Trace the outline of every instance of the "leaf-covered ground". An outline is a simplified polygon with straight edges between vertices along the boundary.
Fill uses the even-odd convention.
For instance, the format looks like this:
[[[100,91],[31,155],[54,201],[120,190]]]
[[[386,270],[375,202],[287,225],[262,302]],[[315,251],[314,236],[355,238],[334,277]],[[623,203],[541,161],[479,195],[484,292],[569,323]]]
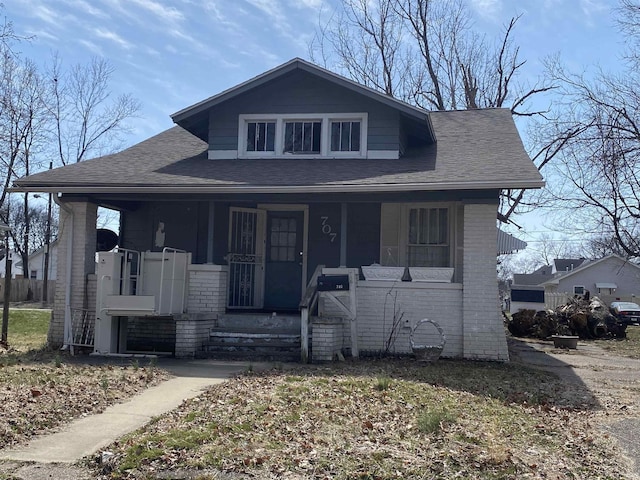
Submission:
[[[404,360],[349,362],[328,367],[308,367],[248,374],[214,388],[110,447],[114,455],[106,465],[97,466],[105,478],[132,479],[169,478],[413,479],[509,479],[532,478],[561,479],[622,479],[625,471],[609,437],[593,426],[598,404],[583,395],[568,395],[564,384],[554,376],[519,366],[447,361],[426,365]]]
[[[148,359],[121,365],[90,365],[79,363],[74,359],[54,352],[34,351],[25,354],[17,351],[0,352],[0,441],[0,449],[25,441],[35,435],[49,432],[79,416],[101,412],[109,405],[120,402],[170,377],[166,372],[149,364]]]

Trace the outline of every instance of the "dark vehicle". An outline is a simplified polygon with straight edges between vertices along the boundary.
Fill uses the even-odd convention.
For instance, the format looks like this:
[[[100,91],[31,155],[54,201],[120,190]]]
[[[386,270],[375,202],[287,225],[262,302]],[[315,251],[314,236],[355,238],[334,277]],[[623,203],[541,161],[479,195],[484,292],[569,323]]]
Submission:
[[[610,310],[613,315],[620,321],[627,325],[640,325],[640,307],[638,304],[631,302],[612,302],[610,306]]]

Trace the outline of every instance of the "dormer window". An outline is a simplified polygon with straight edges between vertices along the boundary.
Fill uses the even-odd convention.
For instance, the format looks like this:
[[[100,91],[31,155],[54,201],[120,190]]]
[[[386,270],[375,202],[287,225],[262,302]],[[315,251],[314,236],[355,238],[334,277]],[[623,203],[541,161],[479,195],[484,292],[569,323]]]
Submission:
[[[285,127],[283,152],[290,154],[321,154],[321,143],[322,121],[285,121],[284,124]]]
[[[249,152],[273,152],[275,148],[275,139],[276,123],[272,121],[262,121],[260,122],[247,122],[246,150]]]
[[[367,157],[367,113],[337,113],[335,114],[275,114],[271,115],[255,114],[239,115],[239,128],[238,157],[243,158],[268,157],[287,158],[312,158]]]
[[[331,121],[331,152],[360,152],[361,120],[353,120],[351,121]]]

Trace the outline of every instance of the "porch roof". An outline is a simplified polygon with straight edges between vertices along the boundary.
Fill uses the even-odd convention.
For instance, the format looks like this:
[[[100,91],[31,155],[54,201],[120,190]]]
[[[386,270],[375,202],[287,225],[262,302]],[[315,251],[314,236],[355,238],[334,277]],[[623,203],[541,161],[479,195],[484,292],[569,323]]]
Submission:
[[[178,125],[118,153],[43,172],[16,180],[14,184],[17,190],[85,194],[104,193],[275,193],[421,191],[520,188],[539,188],[545,185],[540,174],[526,153],[509,111],[504,109],[429,112],[437,142],[422,149],[410,151],[399,159],[390,160],[372,159],[256,159],[209,160],[207,144]]]

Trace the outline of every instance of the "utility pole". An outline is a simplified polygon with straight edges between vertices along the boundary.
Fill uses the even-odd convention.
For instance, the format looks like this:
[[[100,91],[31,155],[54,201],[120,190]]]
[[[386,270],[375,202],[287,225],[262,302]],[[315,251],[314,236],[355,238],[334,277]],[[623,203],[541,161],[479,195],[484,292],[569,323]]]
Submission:
[[[9,234],[10,228],[4,224],[0,224],[0,231],[5,232],[5,258],[6,266],[5,271],[4,296],[1,336],[0,341],[0,345],[6,347],[8,346],[8,322],[9,310],[10,294],[12,261],[10,257],[9,246]]]
[[[46,225],[45,238],[44,263],[43,282],[42,303],[45,307],[48,302],[48,288],[49,272],[50,250],[51,224],[52,195],[50,191],[48,195],[47,221]],[[48,167],[51,171],[53,162],[51,160]]]

